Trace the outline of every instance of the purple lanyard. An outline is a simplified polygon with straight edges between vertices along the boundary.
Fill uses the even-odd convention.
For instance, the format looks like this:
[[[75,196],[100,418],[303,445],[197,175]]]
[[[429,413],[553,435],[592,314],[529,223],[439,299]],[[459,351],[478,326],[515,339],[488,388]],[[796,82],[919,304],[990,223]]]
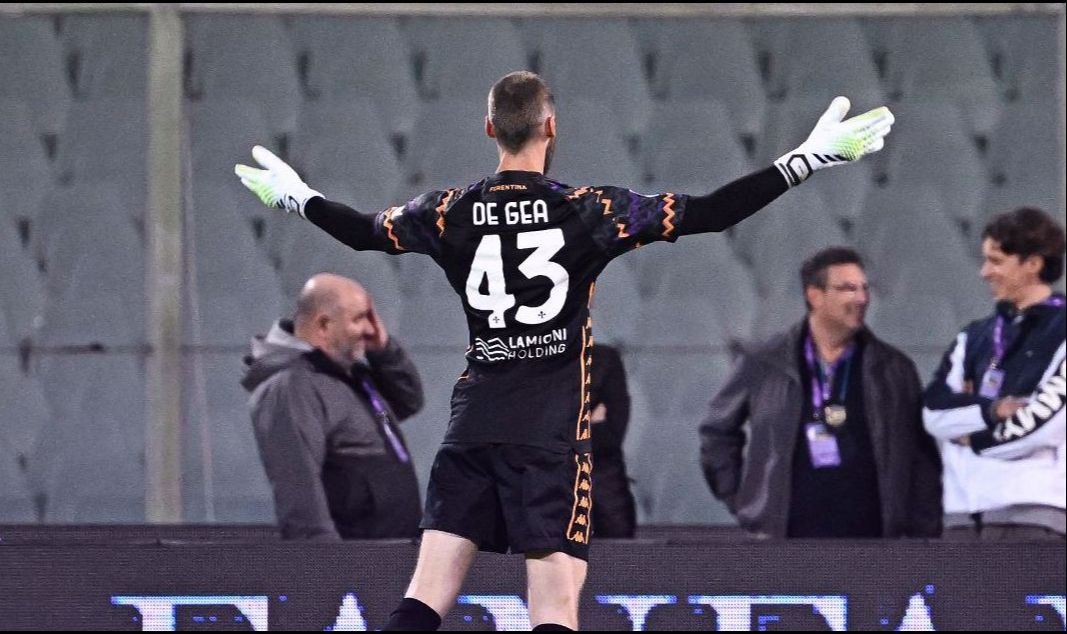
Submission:
[[[828,370],[825,383],[820,379],[821,373],[816,359],[812,337],[809,332],[805,340],[805,357],[812,377],[812,401],[814,410],[818,415],[824,404],[830,400],[835,375],[840,364],[846,364],[845,384],[842,389],[842,400],[847,389],[848,374],[851,358],[855,349],[855,342],[851,342],[840,357]]]
[[[993,335],[994,355],[990,362],[990,369],[997,368],[1003,359],[1005,352],[1005,343],[1003,335],[1005,320],[1003,316],[998,315],[995,323]]]
[[[400,440],[394,432],[390,423],[389,415],[379,394],[366,376],[361,383],[364,390],[368,397],[385,434],[398,458],[403,463],[409,462],[410,456]]]
[[[990,363],[990,368],[997,368],[1003,359],[1006,351],[1004,336],[1005,319],[1002,315],[998,315],[994,327],[993,337],[994,351],[994,355]],[[1063,297],[1051,296],[1039,304],[1041,306],[1064,307],[1067,303]]]

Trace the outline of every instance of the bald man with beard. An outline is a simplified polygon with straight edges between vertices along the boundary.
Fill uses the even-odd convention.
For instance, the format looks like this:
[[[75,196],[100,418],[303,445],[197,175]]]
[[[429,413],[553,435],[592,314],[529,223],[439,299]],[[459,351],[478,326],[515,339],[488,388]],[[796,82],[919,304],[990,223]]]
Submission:
[[[284,539],[324,540],[414,537],[418,532],[421,509],[415,471],[397,423],[417,412],[423,405],[423,390],[417,371],[400,344],[390,336],[366,290],[353,280],[324,272],[311,278],[301,290],[294,319],[277,321],[267,335],[254,338],[242,384],[250,393],[250,407],[257,443],[273,492],[279,528]]]

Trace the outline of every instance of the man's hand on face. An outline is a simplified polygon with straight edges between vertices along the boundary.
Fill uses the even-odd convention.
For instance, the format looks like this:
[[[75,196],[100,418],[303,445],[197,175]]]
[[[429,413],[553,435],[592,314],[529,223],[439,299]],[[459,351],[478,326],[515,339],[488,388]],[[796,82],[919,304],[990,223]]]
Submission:
[[[377,311],[372,299],[370,305],[368,317],[373,327],[373,332],[367,337],[366,348],[368,352],[378,352],[384,350],[388,343],[389,335],[384,323]]]

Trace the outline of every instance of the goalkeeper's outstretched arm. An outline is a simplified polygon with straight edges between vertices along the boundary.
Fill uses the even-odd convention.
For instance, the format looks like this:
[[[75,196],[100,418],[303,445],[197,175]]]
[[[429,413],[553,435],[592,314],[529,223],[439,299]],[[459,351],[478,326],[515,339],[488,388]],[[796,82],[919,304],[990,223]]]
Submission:
[[[680,235],[721,231],[738,223],[773,201],[784,192],[808,179],[815,171],[852,162],[881,149],[894,121],[892,113],[883,106],[844,121],[851,104],[846,97],[836,97],[818,121],[808,138],[799,147],[776,160],[772,166],[738,179],[706,196],[694,196],[689,199],[679,231]]]
[[[363,214],[343,204],[328,200],[319,192],[308,187],[291,167],[267,149],[256,145],[252,151],[253,156],[263,169],[240,165],[235,165],[235,172],[245,186],[259,197],[262,202],[270,207],[283,209],[290,213],[296,213],[315,224],[340,241],[357,250],[382,249],[381,241],[375,234],[375,214]]]
[[[854,161],[881,149],[894,121],[892,114],[885,106],[845,120],[850,104],[846,97],[837,97],[818,121],[810,135],[799,147],[776,160],[772,166],[741,178],[705,196],[691,196],[679,228],[679,235],[722,231],[746,218],[771,202],[790,188],[803,182],[816,171]],[[290,166],[265,148],[256,145],[252,154],[263,170],[237,164],[235,171],[243,184],[259,197],[264,204],[296,213],[311,221],[337,239],[356,250],[391,250],[388,242],[376,228],[376,216],[361,213],[343,204],[328,200],[320,193],[307,186]]]

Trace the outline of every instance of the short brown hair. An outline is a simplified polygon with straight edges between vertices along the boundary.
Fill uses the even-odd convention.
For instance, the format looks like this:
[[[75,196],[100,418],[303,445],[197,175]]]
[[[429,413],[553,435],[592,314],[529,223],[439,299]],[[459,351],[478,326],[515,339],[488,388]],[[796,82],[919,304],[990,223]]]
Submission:
[[[1059,226],[1048,213],[1035,208],[1024,207],[999,215],[987,224],[982,234],[983,240],[988,238],[996,242],[1004,253],[1018,256],[1021,261],[1035,254],[1043,258],[1043,265],[1039,275],[1042,282],[1049,284],[1056,282],[1063,274],[1065,239],[1064,229]]]
[[[489,115],[498,144],[510,153],[518,153],[533,136],[537,127],[543,123],[546,109],[554,109],[554,97],[543,79],[534,73],[526,71],[517,71],[504,76],[493,85],[489,97]]]
[[[863,269],[864,265],[862,259],[856,251],[846,247],[830,247],[817,252],[804,261],[801,267],[800,276],[803,290],[813,286],[825,290],[827,285],[829,267],[844,264],[854,264]]]

